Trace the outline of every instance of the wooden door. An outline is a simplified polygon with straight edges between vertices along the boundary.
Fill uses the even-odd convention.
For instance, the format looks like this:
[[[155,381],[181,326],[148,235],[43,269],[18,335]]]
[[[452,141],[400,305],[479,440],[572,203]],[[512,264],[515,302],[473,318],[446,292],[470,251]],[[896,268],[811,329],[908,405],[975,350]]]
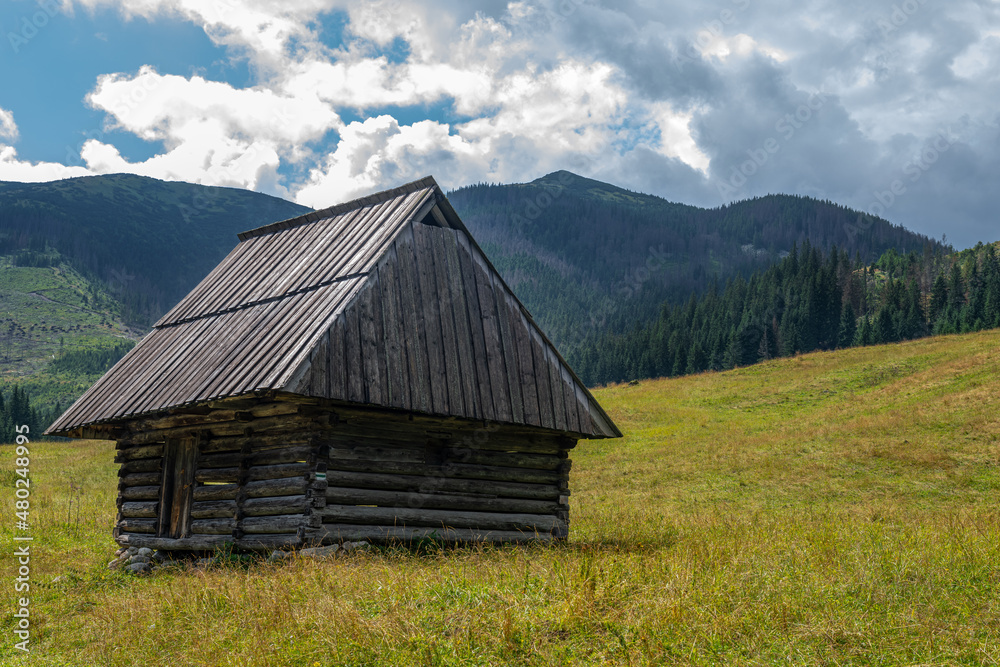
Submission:
[[[164,448],[164,461],[157,535],[161,537],[178,538],[190,536],[190,515],[195,477],[196,442],[192,437],[184,439],[167,439]]]

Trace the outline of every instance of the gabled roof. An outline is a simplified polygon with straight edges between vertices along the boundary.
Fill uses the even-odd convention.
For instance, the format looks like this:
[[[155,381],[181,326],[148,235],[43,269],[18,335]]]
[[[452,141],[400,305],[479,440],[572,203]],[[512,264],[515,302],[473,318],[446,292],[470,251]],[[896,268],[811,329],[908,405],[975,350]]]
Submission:
[[[617,437],[622,435],[537,326],[473,240],[432,177],[428,177],[394,189],[242,233],[239,244],[207,277],[154,325],[153,331],[73,404],[46,432],[53,434],[78,434],[83,426],[118,423],[134,417],[204,402],[264,391],[285,392],[436,415],[506,423],[595,437]]]

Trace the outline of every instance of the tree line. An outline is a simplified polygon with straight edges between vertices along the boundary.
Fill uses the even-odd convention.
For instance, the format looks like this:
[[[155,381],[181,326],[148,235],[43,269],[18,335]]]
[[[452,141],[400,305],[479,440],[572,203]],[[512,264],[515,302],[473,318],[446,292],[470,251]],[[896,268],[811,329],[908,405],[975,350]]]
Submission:
[[[936,334],[960,333],[1000,327],[1000,262],[995,245],[982,246],[947,256],[939,246],[926,245],[922,253],[887,250],[874,264],[866,265],[859,256],[851,258],[845,250],[834,248],[827,253],[805,241],[780,262],[749,277],[735,276],[721,288],[716,280],[703,295],[693,294],[683,305],[664,304],[656,320],[621,333],[608,332],[592,334],[568,359],[586,383],[592,385],[642,378],[680,375],[712,370],[723,370],[798,353],[895,342]]]
[[[59,417],[64,409],[58,402],[48,409],[32,407],[29,391],[15,384],[8,392],[0,392],[0,443],[13,443],[18,433],[15,428],[24,425],[29,426],[29,437],[33,440],[37,439],[45,429]]]

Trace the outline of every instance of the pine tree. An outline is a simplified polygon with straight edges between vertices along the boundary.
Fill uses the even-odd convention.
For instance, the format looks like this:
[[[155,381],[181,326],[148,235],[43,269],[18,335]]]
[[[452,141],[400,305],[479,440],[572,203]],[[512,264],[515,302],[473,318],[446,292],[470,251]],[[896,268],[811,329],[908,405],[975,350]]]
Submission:
[[[853,306],[848,302],[843,307],[839,325],[838,338],[838,347],[845,348],[852,346],[854,343],[857,330],[857,318]]]

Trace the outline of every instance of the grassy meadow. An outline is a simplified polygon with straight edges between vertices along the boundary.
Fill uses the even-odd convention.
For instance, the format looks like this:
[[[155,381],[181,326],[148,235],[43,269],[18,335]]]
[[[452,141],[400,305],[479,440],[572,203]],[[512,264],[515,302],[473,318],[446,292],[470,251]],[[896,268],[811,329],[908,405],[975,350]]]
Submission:
[[[1000,648],[1000,331],[780,359],[740,370],[601,388],[594,393],[627,436],[622,440],[582,442],[573,453],[571,538],[558,546],[405,550],[392,548],[353,553],[324,562],[238,563],[206,570],[162,571],[143,579],[108,571],[116,476],[111,443],[42,443],[32,446],[32,654],[26,658],[13,649],[13,559],[4,550],[2,665],[237,665],[244,666],[423,665],[900,664],[905,665],[998,664]],[[0,474],[5,489],[14,489],[13,451],[4,446]],[[14,502],[9,499],[1,536],[11,545]]]

